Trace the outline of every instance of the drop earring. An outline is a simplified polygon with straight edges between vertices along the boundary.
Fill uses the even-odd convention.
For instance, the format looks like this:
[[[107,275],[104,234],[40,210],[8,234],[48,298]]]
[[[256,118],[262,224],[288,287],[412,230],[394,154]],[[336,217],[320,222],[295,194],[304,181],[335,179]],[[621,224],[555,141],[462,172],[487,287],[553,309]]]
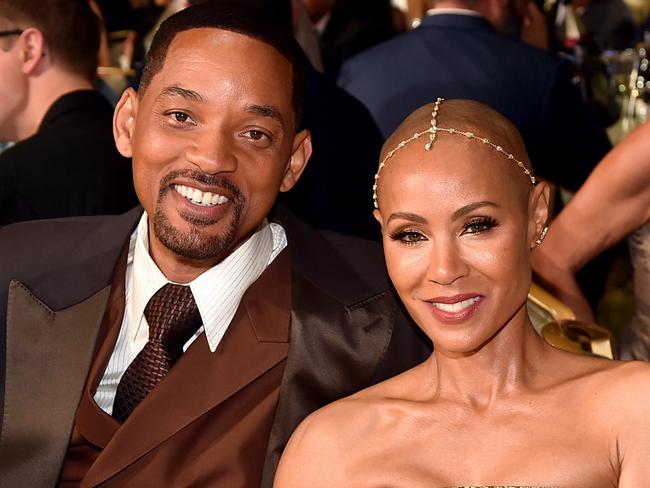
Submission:
[[[542,245],[542,243],[546,236],[549,230],[547,226],[545,226],[539,236],[535,241],[536,246],[538,247]]]

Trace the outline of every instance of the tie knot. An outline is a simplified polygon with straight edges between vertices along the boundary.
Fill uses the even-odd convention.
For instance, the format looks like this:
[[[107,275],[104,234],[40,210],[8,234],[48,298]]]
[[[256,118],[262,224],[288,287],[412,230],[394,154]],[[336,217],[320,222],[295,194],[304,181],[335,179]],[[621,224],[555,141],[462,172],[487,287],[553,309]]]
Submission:
[[[149,342],[159,342],[172,356],[180,356],[182,352],[182,347],[191,337],[201,325],[201,319],[199,311],[189,286],[166,284],[150,299],[144,311],[145,316],[149,325]]]

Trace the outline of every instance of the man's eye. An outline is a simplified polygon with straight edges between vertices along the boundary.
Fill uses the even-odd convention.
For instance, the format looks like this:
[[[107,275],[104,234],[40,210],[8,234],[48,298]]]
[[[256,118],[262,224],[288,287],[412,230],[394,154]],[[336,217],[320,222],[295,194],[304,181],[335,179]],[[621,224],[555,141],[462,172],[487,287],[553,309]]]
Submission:
[[[177,111],[171,113],[172,117],[178,122],[180,123],[184,123],[189,119],[189,115],[183,112]]]
[[[261,140],[265,138],[270,139],[270,137],[265,133],[259,130],[250,130],[246,132],[245,133],[248,137],[249,138],[255,141],[257,141]]]

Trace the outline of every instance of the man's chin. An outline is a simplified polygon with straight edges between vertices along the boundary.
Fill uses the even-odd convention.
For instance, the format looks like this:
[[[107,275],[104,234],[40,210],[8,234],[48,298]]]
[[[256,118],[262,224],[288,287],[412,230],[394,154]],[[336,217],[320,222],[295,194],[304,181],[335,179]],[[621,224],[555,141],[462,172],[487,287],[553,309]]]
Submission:
[[[172,223],[163,212],[157,210],[154,216],[153,225],[156,238],[168,249],[181,258],[198,261],[213,260],[226,255],[235,243],[238,225],[238,219],[233,216],[228,223],[223,219],[216,220],[196,215],[180,215],[181,221],[177,223]]]

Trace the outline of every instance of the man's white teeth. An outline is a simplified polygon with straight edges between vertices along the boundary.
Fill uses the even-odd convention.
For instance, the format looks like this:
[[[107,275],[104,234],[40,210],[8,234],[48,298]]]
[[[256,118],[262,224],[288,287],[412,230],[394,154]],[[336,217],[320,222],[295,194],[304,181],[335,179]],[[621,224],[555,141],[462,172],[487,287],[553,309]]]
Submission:
[[[445,303],[432,302],[433,306],[445,312],[451,313],[455,313],[460,311],[472,305],[481,299],[477,296],[472,298],[454,303],[449,304]]]
[[[203,192],[194,188],[181,185],[173,185],[173,187],[178,193],[192,202],[192,203],[203,206],[215,206],[227,202],[228,198],[222,195],[214,194],[210,192]]]

